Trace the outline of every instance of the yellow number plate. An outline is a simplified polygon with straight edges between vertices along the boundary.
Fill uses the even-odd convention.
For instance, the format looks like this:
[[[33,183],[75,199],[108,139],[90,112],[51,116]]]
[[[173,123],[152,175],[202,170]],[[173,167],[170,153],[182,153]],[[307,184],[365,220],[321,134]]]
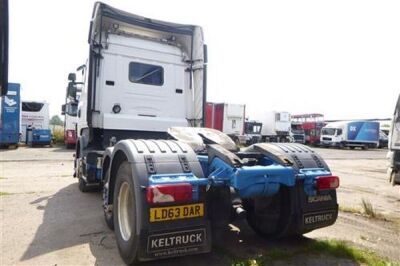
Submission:
[[[189,218],[200,217],[204,216],[204,204],[202,203],[197,203],[199,204],[194,204],[178,206],[174,206],[154,208],[150,208],[150,222],[157,222],[171,220],[184,219]]]

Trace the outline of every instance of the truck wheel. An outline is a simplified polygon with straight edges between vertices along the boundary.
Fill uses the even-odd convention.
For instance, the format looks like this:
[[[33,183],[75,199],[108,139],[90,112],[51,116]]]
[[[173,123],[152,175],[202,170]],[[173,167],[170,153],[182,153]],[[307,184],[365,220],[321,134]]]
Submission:
[[[362,145],[362,150],[368,150],[369,146],[368,145],[364,145],[363,147]]]
[[[281,190],[275,195],[271,197],[263,197],[246,200],[245,205],[247,213],[247,219],[248,223],[256,233],[268,239],[272,239],[281,238],[289,235],[290,231],[291,215],[290,204],[290,195],[289,190],[285,188],[281,188]]]
[[[130,265],[136,261],[137,254],[139,247],[139,238],[137,237],[136,226],[137,220],[135,195],[134,188],[130,165],[128,162],[124,161],[119,167],[116,178],[113,203],[115,234],[120,255],[126,264]]]

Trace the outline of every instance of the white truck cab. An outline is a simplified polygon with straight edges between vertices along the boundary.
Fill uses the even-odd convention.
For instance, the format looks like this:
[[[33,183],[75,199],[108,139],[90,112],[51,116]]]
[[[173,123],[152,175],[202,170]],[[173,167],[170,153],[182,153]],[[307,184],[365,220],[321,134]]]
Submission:
[[[81,141],[81,149],[92,145],[102,149],[110,145],[110,139],[114,142],[125,138],[165,138],[168,127],[176,126],[200,126],[204,123],[203,119],[204,115],[206,52],[201,28],[197,26],[176,24],[149,19],[121,11],[101,3],[96,3],[91,23],[89,36],[90,54],[84,77],[85,82],[80,96],[78,108],[78,137]]]

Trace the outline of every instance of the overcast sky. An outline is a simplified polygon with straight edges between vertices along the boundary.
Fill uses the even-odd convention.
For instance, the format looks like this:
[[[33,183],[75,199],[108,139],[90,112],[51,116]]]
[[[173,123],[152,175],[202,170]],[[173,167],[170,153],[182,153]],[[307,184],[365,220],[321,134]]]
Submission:
[[[293,114],[304,113],[323,113],[327,119],[376,118],[391,117],[400,87],[400,1],[336,1],[188,1],[161,1],[105,0],[106,4],[143,16],[180,23],[202,25],[209,52],[208,101],[212,101],[247,104],[248,116],[264,111],[273,110],[288,111]],[[45,100],[50,103],[50,115],[59,114],[64,99],[68,73],[73,71],[86,60],[88,52],[87,36],[94,0],[10,0],[10,81],[21,83],[23,89],[21,97],[25,100]]]

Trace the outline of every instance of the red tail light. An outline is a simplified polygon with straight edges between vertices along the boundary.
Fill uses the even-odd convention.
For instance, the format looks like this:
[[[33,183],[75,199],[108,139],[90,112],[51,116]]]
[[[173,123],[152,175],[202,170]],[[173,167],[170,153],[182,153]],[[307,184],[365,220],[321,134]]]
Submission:
[[[188,183],[181,183],[177,184],[156,185],[147,187],[147,192],[146,196],[147,198],[147,202],[151,204],[157,203],[178,202],[186,202],[192,200],[192,185]]]
[[[73,131],[67,131],[68,138],[69,137],[73,137]]]
[[[316,178],[316,186],[317,190],[324,190],[335,189],[339,187],[339,177],[337,176],[321,176]]]

